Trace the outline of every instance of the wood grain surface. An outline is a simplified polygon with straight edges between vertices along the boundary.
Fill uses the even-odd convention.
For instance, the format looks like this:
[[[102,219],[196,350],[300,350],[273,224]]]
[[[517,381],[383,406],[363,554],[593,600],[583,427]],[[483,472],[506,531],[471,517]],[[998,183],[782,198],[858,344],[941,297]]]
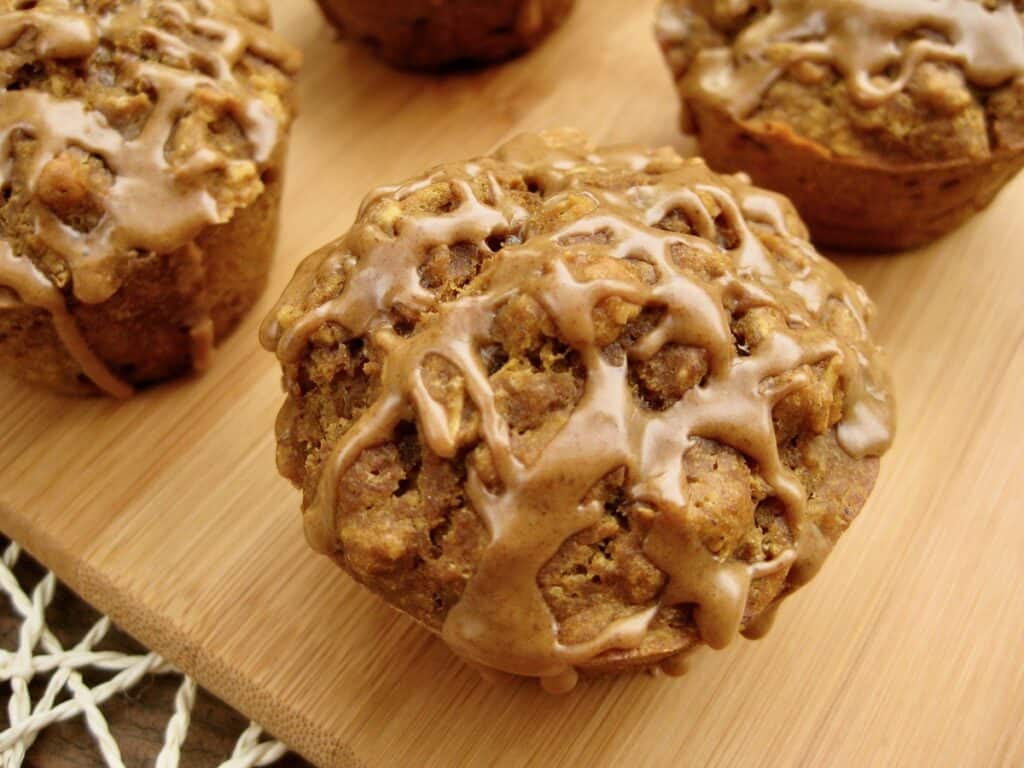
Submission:
[[[870,503],[815,582],[787,603],[771,636],[705,655],[690,676],[678,681],[637,677],[590,682],[565,698],[547,697],[531,682],[490,688],[425,632],[363,592],[326,560],[308,553],[302,537],[297,494],[274,471],[271,425],[281,399],[277,364],[255,344],[256,322],[304,254],[348,228],[361,196],[373,185],[406,177],[440,161],[482,153],[518,131],[573,123],[602,140],[688,145],[677,136],[675,96],[650,34],[654,0],[583,0],[566,29],[533,55],[502,68],[438,80],[394,73],[357,48],[337,43],[311,2],[277,0],[278,27],[308,55],[301,81],[304,109],[293,138],[282,243],[270,293],[203,378],[159,387],[125,404],[59,399],[7,382],[0,383],[0,526],[141,641],[174,659],[218,695],[323,766],[520,765],[1003,765],[1024,765],[1024,390],[1024,178],[965,228],[925,251],[887,257],[843,257],[840,262],[878,301],[877,333],[890,351],[900,400],[900,431]]]

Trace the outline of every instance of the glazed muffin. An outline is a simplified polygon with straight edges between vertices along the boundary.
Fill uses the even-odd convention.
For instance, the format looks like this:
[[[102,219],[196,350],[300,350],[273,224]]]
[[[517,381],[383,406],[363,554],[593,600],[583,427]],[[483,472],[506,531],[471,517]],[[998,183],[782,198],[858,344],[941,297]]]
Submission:
[[[738,633],[761,634],[780,599],[812,577],[873,486],[894,423],[887,374],[866,328],[873,308],[863,291],[809,246],[803,224],[787,200],[664,149],[631,147],[597,150],[574,132],[522,136],[489,157],[435,169],[416,179],[371,193],[348,234],[308,258],[262,328],[262,340],[282,361],[287,398],[277,423],[278,467],[301,490],[308,542],[384,599],[440,635],[460,656],[485,668],[540,678],[554,691],[572,688],[578,672],[616,672],[659,665],[676,672],[688,651],[702,644],[721,649]]]
[[[300,55],[268,30],[265,3],[224,0],[187,0],[171,3],[142,0],[47,0],[29,5],[0,0],[0,343],[0,371],[62,393],[129,395],[134,387],[207,366],[213,345],[229,333],[263,290],[275,242],[285,146],[292,115],[291,81]]]
[[[702,152],[715,170],[749,172],[756,182],[791,196],[819,246],[873,250],[902,249],[924,244],[954,228],[987,205],[1024,162],[1024,5],[1010,0],[897,0],[881,3],[858,0],[836,3],[807,0],[743,0],[729,4],[702,0],[662,0],[658,25],[659,39],[676,79],[683,106],[683,128],[699,137]]]
[[[396,0],[384,3],[373,0],[318,0],[325,14],[344,34],[367,44],[382,58],[397,67],[420,70],[437,70],[460,66],[488,64],[507,59],[534,47],[565,20],[572,8],[574,0],[412,0]]]

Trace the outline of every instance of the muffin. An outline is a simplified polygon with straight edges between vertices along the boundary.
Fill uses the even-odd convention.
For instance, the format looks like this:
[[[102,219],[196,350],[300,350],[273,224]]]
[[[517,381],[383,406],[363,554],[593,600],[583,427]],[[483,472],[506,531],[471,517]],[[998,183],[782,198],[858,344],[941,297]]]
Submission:
[[[383,3],[372,0],[318,0],[326,16],[347,36],[365,42],[383,59],[399,68],[431,71],[457,67],[489,64],[510,58],[532,48],[563,22],[572,8],[574,0],[408,0]]]
[[[303,493],[304,525],[309,543],[391,604],[440,635],[460,656],[486,669],[540,678],[550,691],[569,690],[578,675],[656,667],[678,672],[687,653],[702,644],[721,649],[739,633],[762,634],[780,600],[811,577],[866,500],[893,429],[888,374],[866,329],[873,308],[863,291],[807,244],[805,227],[786,199],[751,186],[745,177],[715,175],[698,159],[684,160],[670,149],[595,148],[574,132],[521,136],[490,157],[437,168],[416,179],[371,193],[348,234],[307,258],[262,328],[262,342],[281,358],[287,398],[277,423],[278,467]]]
[[[748,171],[756,182],[786,194],[794,201],[818,245],[862,250],[895,250],[924,244],[953,229],[988,204],[1024,162],[1024,5],[1007,0],[971,0],[831,3],[806,0],[742,0],[725,4],[706,0],[662,0],[657,34],[677,82],[683,105],[683,129],[698,136],[702,152],[717,171]]]
[[[292,114],[291,83],[300,55],[263,25],[268,15],[263,2],[222,0],[67,2],[52,0],[29,4],[0,1],[0,365],[1,371],[36,385],[69,394],[130,395],[134,387],[208,366],[212,346],[230,332],[263,290],[275,241],[286,141]]]

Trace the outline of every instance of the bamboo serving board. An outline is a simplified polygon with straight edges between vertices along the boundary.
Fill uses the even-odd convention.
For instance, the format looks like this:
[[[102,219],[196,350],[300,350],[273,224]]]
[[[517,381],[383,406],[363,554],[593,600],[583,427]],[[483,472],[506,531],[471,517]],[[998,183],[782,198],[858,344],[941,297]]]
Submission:
[[[878,301],[877,334],[890,351],[899,395],[900,430],[871,501],[815,582],[785,604],[774,632],[761,642],[736,641],[726,652],[706,653],[689,677],[676,681],[640,676],[586,683],[568,697],[549,697],[530,682],[490,688],[431,636],[362,591],[327,560],[306,551],[296,493],[275,471],[272,426],[281,398],[277,364],[256,342],[256,325],[303,255],[349,227],[362,194],[379,183],[399,180],[438,162],[480,154],[516,132],[573,123],[603,142],[634,141],[691,148],[677,133],[674,91],[651,36],[653,1],[583,0],[566,28],[532,56],[498,69],[441,79],[398,74],[336,39],[310,1],[277,0],[277,27],[307,53],[300,86],[304,111],[294,133],[279,257],[269,293],[203,377],[155,388],[126,403],[60,399],[0,380],[0,526],[123,627],[197,677],[200,682],[321,766],[349,766],[1024,765],[1024,222],[1024,177],[1012,184],[984,214],[927,251],[884,257],[843,257],[840,264]]]

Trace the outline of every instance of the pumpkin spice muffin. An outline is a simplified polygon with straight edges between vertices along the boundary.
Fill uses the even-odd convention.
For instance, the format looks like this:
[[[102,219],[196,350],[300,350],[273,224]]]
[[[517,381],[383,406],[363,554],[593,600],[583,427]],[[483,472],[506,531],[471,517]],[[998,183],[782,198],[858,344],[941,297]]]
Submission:
[[[657,34],[676,79],[683,104],[683,130],[696,134],[709,163],[719,171],[746,170],[756,182],[791,196],[818,244],[844,248],[883,250],[919,246],[949,231],[986,205],[1024,163],[1024,4],[1007,0],[849,0],[840,3],[815,0],[742,0],[725,4],[708,0],[662,0]]]
[[[285,143],[292,115],[291,80],[300,55],[268,30],[265,3],[201,0],[170,3],[153,0],[47,0],[30,4],[0,1],[0,371],[64,393],[130,395],[132,387],[207,366],[213,344],[227,335],[263,290],[275,241]]]
[[[520,137],[490,157],[436,168],[419,178],[369,195],[349,233],[307,259],[262,328],[262,340],[283,362],[287,398],[277,424],[279,470],[302,490],[306,538],[362,583],[435,632],[465,659],[491,670],[540,677],[551,691],[572,688],[578,672],[616,672],[659,665],[677,672],[687,652],[701,643],[721,649],[738,633],[760,634],[781,598],[810,579],[867,499],[894,422],[887,375],[865,327],[873,308],[863,291],[807,244],[805,228],[787,200],[664,149],[620,148],[597,150],[573,131]]]
[[[507,59],[534,47],[565,20],[573,6],[574,0],[395,0],[388,2],[373,0],[318,0],[325,14],[345,35],[368,44],[381,58],[398,67],[419,70],[438,70],[458,66],[488,64]]]

